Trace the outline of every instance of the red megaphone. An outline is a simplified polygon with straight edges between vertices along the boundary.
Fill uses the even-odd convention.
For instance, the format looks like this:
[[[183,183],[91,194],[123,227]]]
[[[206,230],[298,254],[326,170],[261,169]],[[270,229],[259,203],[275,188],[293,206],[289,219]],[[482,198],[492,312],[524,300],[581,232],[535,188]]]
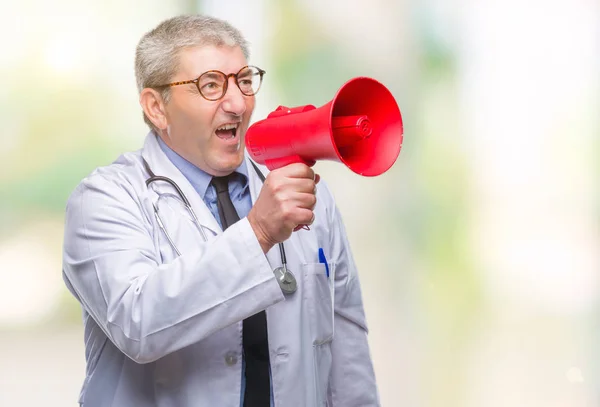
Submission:
[[[314,165],[317,160],[330,160],[342,162],[355,173],[365,176],[374,176],[382,174],[394,164],[401,149],[403,138],[403,125],[400,111],[394,98],[388,89],[376,80],[364,77],[359,77],[350,80],[343,85],[331,101],[319,108],[309,105],[291,108],[280,106],[265,119],[257,122],[248,128],[245,138],[245,144],[252,159],[267,166],[271,170],[296,162],[302,162],[310,166]]]

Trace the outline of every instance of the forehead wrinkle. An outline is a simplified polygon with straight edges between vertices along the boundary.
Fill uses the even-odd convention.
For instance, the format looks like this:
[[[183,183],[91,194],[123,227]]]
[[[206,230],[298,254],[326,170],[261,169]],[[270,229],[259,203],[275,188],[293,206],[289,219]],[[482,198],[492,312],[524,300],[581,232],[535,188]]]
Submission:
[[[211,71],[221,72],[224,74],[229,71],[235,73],[248,64],[246,58],[237,51],[240,51],[239,46],[234,47],[226,46],[218,46],[210,45],[186,47],[180,51],[178,76],[180,80],[192,78],[197,79],[207,73],[203,80],[214,80],[219,77],[217,73]],[[207,62],[214,59],[213,64]]]

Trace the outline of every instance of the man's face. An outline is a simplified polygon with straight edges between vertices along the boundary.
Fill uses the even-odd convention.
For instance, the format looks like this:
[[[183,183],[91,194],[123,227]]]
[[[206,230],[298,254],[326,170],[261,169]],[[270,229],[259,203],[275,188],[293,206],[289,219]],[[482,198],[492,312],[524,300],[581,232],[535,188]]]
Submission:
[[[206,100],[199,92],[195,84],[190,84],[171,87],[171,98],[165,109],[167,128],[161,131],[161,136],[167,145],[184,158],[209,174],[216,176],[223,176],[231,173],[242,163],[244,152],[244,138],[255,104],[255,96],[247,96],[241,93],[233,78],[229,78],[226,94],[217,101]],[[183,81],[197,78],[203,73],[210,70],[217,70],[226,74],[235,73],[248,64],[240,47],[219,46],[202,46],[182,50],[179,55],[180,68],[177,74],[172,78],[172,82]],[[228,126],[226,130],[218,130],[228,125],[237,126],[235,130]]]

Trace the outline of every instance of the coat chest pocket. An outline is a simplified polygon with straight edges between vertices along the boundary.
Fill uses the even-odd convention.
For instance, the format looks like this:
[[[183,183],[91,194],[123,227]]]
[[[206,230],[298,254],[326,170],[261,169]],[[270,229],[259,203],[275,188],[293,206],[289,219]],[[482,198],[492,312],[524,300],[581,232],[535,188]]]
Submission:
[[[334,295],[333,286],[335,267],[333,263],[328,264],[329,270],[329,277],[324,263],[311,263],[302,265],[304,282],[303,299],[305,303],[311,329],[311,338],[314,345],[319,345],[330,342],[333,338],[334,332]]]

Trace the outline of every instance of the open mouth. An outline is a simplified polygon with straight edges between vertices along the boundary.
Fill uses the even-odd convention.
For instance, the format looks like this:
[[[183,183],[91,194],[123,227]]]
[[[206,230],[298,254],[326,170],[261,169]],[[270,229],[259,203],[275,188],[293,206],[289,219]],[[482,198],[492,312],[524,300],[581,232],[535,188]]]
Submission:
[[[231,124],[226,124],[221,126],[217,128],[215,132],[218,137],[224,140],[233,140],[236,136],[237,130],[239,126],[239,123],[229,123]]]

